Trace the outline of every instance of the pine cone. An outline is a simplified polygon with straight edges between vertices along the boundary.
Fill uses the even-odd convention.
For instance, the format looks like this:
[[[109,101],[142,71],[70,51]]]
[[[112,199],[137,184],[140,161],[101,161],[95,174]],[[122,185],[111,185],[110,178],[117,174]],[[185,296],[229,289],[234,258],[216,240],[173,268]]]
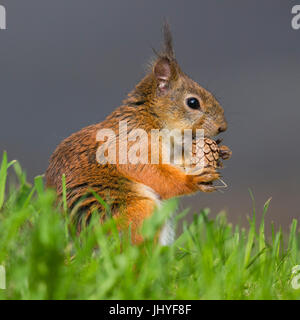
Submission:
[[[204,156],[204,164],[203,162],[204,167],[213,166],[211,167],[218,168],[222,168],[222,164],[221,160],[226,160],[230,158],[232,153],[230,149],[226,146],[219,146],[217,142],[211,139],[205,138],[204,141],[203,153],[201,152],[200,151],[201,158],[196,160],[193,164],[195,166],[199,165]],[[193,143],[192,151],[194,159],[196,156],[197,158],[197,155],[198,149],[202,147],[202,146],[199,140],[194,140]]]

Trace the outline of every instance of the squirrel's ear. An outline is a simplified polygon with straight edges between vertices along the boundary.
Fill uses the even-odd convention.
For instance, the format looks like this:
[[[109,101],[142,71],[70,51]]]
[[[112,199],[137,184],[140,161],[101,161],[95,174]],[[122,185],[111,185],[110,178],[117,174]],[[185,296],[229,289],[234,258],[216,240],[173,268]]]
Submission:
[[[168,90],[171,77],[171,63],[168,58],[164,57],[158,59],[154,66],[154,73],[157,83],[157,88],[160,93],[164,93]]]

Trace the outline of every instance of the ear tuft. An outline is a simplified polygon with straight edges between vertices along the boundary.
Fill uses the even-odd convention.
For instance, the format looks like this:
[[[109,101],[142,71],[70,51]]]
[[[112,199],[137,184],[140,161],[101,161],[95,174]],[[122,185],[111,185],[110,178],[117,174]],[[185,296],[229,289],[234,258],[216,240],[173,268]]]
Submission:
[[[173,47],[173,41],[169,23],[166,21],[165,21],[163,26],[164,44],[164,50],[163,54],[166,56],[171,60],[175,59],[175,55]]]

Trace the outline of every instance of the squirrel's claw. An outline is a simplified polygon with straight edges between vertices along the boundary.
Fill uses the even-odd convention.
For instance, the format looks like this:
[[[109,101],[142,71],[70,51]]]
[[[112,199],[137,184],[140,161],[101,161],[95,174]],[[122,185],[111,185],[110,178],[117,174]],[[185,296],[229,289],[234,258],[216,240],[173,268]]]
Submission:
[[[211,183],[216,180],[220,179],[220,174],[212,167],[207,167],[202,170],[200,175],[196,175],[190,176],[193,182],[201,192],[212,192],[216,190],[216,187]]]

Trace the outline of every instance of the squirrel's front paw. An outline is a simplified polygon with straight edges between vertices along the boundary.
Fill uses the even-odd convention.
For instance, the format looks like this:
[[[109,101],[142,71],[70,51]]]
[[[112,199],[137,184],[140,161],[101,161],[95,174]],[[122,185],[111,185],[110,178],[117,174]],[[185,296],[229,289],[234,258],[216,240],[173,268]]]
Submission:
[[[207,193],[213,192],[217,190],[217,188],[211,183],[201,183],[203,184],[199,184],[198,187],[199,191]]]
[[[209,166],[209,167],[204,168],[201,173],[202,174],[197,175],[193,175],[189,176],[191,179],[193,184],[197,186],[198,190],[204,192],[211,192],[216,191],[217,188],[213,185],[213,181],[221,179],[220,178],[220,174],[216,170],[214,167]]]

